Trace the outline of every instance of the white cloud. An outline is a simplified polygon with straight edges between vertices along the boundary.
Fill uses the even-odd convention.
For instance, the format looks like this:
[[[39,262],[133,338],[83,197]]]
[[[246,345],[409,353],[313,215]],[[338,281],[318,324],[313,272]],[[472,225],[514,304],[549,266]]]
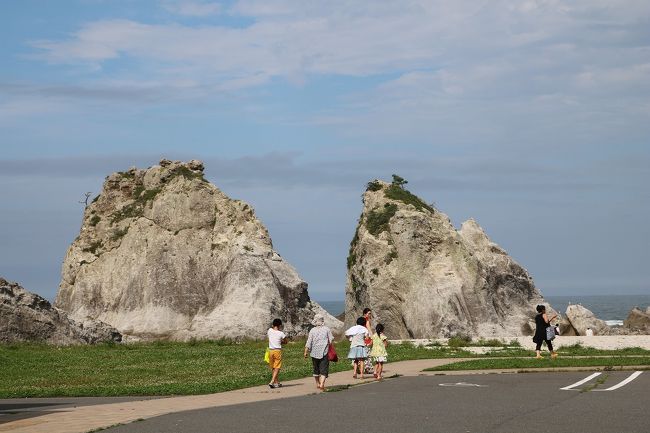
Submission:
[[[155,25],[126,20],[91,21],[66,40],[33,41],[33,46],[42,50],[43,57],[52,62],[105,62],[121,57],[130,58],[163,69],[181,64],[191,73],[215,73],[219,79],[244,78],[251,76],[288,77],[303,74],[330,74],[360,76],[410,71],[425,68],[470,68],[475,71],[495,64],[498,59],[511,68],[521,64],[542,64],[548,56],[570,61],[563,49],[574,53],[583,50],[569,66],[585,59],[601,62],[612,61],[610,47],[594,45],[608,40],[610,44],[648,38],[642,20],[650,18],[650,7],[636,1],[583,2],[579,1],[530,1],[523,4],[504,0],[486,3],[482,1],[452,2],[439,0],[434,2],[411,1],[394,4],[371,2],[281,2],[240,1],[228,12],[252,17],[255,23],[243,28],[220,26],[191,27],[173,24]],[[186,13],[217,10],[217,3],[182,2],[164,3]],[[604,14],[614,8],[612,16]]]
[[[107,81],[127,81],[136,89],[157,88],[164,93],[191,98],[264,86],[279,78],[299,86],[308,85],[312,77],[335,76],[386,76],[379,85],[355,94],[340,95],[339,105],[309,118],[300,120],[363,134],[417,136],[436,134],[444,139],[455,133],[455,140],[501,140],[515,122],[519,131],[538,131],[537,137],[544,135],[544,128],[585,128],[591,123],[601,128],[609,127],[613,116],[633,123],[648,117],[650,35],[646,25],[650,20],[650,3],[634,0],[609,0],[467,1],[407,1],[396,3],[355,1],[240,1],[220,13],[252,18],[251,24],[243,27],[216,25],[193,27],[177,24],[147,24],[130,20],[112,20],[89,22],[68,38],[33,42],[43,59],[56,63],[88,63],[99,67],[88,75],[101,89],[112,89]],[[130,75],[103,71],[102,65],[124,60],[129,64]],[[176,82],[193,83],[182,88]]]
[[[186,0],[169,0],[161,2],[163,7],[170,12],[181,15],[196,17],[203,17],[220,13],[221,9],[221,4],[214,2],[206,2]]]

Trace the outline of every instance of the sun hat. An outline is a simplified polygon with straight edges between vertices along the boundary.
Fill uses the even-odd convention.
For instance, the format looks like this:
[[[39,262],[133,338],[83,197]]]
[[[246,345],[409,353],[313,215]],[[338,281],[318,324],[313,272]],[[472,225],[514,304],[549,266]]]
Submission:
[[[315,326],[319,326],[324,324],[324,317],[320,314],[316,314],[313,319],[311,323],[311,324]]]

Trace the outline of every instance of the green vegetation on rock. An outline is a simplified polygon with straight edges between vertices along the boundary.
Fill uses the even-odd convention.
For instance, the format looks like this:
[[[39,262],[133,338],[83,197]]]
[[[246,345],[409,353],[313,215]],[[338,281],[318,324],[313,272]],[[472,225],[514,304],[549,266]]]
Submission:
[[[435,209],[423,201],[418,197],[402,187],[395,184],[391,184],[385,191],[384,193],[386,197],[392,200],[399,201],[408,205],[412,205],[419,211],[427,210],[433,213]]]
[[[189,168],[185,166],[180,166],[176,168],[171,172],[175,175],[181,176],[189,180],[198,179],[204,182],[209,182],[205,178],[203,172],[194,171]]]
[[[82,249],[83,252],[89,252],[93,254],[96,254],[97,250],[103,246],[103,242],[100,240],[98,241],[93,242],[87,247]]]
[[[395,214],[397,210],[397,205],[386,203],[382,209],[374,209],[369,212],[366,218],[366,228],[374,237],[378,236],[381,232],[389,230],[389,224],[390,220]]]
[[[398,257],[398,254],[396,249],[392,249],[390,253],[387,255],[385,263],[388,264],[389,264],[395,259]]]
[[[94,215],[90,220],[89,222],[91,226],[96,226],[101,220],[101,219],[98,215]]]
[[[111,239],[112,241],[116,241],[120,239],[128,233],[129,228],[127,225],[125,228],[119,229],[114,230],[113,234],[111,235]]]
[[[354,236],[350,244],[349,253],[347,260],[347,268],[350,269],[356,262],[356,255],[354,251],[358,242],[359,238],[359,224],[357,224],[357,228],[356,228]]]
[[[161,192],[161,188],[156,188],[148,190],[141,186],[139,186],[134,189],[133,193],[134,201],[131,203],[123,207],[113,214],[112,221],[113,223],[117,223],[127,218],[134,218],[142,216],[144,211],[144,208],[147,202],[152,200]]]
[[[380,190],[383,188],[381,183],[375,180],[376,181],[369,182],[367,185],[367,191],[370,191],[375,192]]]

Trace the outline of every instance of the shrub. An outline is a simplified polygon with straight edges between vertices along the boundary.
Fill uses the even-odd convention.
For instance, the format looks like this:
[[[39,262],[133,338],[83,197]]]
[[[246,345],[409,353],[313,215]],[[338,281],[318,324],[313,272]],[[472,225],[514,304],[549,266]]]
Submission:
[[[101,219],[98,215],[94,215],[90,220],[90,222],[89,222],[91,226],[96,226],[101,220]]]
[[[503,347],[504,343],[501,341],[497,339],[491,339],[487,340],[483,339],[480,339],[476,344],[477,346],[490,347]]]
[[[433,213],[435,209],[429,205],[420,199],[420,198],[399,186],[395,184],[393,184],[387,188],[384,193],[386,197],[393,200],[402,202],[408,205],[412,205],[419,211],[427,210]]]
[[[97,250],[103,246],[103,242],[100,240],[98,241],[93,242],[87,247],[82,249],[83,252],[89,252],[93,254],[96,254]]]
[[[113,223],[117,223],[127,218],[134,218],[142,216],[144,211],[144,207],[148,201],[152,200],[161,192],[161,188],[156,188],[148,190],[144,189],[145,188],[140,186],[135,188],[133,193],[135,200],[131,203],[125,206],[115,213],[113,214],[112,221]]]
[[[347,259],[347,268],[350,269],[356,264],[356,254],[351,252],[350,253]]]
[[[356,255],[354,252],[354,250],[358,242],[359,238],[359,224],[358,224],[353,238],[350,244],[349,253],[347,260],[347,268],[350,269],[356,262]]]
[[[202,172],[196,172],[192,170],[185,166],[180,166],[175,169],[171,172],[175,175],[181,176],[189,180],[198,179],[204,182],[207,182]]]
[[[459,333],[459,334],[454,335],[449,338],[447,344],[450,347],[464,347],[470,345],[472,340],[471,336],[464,334]]]
[[[371,191],[374,192],[378,191],[382,189],[382,184],[375,180],[376,181],[369,182],[367,185],[367,191]]]
[[[368,214],[366,218],[366,229],[375,237],[380,234],[380,233],[389,229],[389,224],[390,220],[395,214],[397,210],[397,206],[394,204],[386,204],[384,208],[380,210],[373,209]]]
[[[118,229],[114,230],[113,235],[112,233],[111,239],[112,241],[116,241],[120,239],[128,233],[129,227],[127,226],[122,229]]]

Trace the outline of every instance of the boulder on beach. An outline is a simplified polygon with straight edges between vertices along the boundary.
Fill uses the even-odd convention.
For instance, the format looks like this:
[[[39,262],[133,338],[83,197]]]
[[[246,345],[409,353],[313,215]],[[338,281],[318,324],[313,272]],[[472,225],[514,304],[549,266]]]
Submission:
[[[108,176],[99,195],[86,207],[79,236],[68,249],[62,268],[62,278],[55,304],[75,318],[90,316],[110,324],[131,339],[168,339],[175,340],[232,338],[262,339],[273,318],[282,318],[287,334],[305,334],[314,315],[323,314],[329,327],[338,328],[343,324],[310,299],[306,283],[291,265],[274,250],[269,233],[249,204],[230,198],[205,179],[203,162],[193,160],[185,163],[163,159],[158,165],[145,169],[134,168]]]
[[[36,294],[29,292],[16,283],[0,278],[0,342],[5,343],[28,342],[41,342],[58,345],[81,344],[90,344],[104,342],[121,342],[121,335],[117,330],[106,324],[85,317],[80,320],[73,320],[64,312],[52,306],[47,300]]]
[[[447,337],[460,334],[486,338],[531,335],[534,330],[535,305],[545,303],[528,272],[488,237],[482,228],[473,219],[463,223],[460,230],[456,230],[447,216],[408,191],[403,180],[395,175],[393,183],[376,180],[369,183],[363,197],[363,208],[356,231],[349,250],[345,318],[346,326],[353,324],[364,308],[369,307],[375,312],[376,320],[385,324],[393,338],[426,338]]]
[[[650,306],[644,313],[639,307],[635,307],[629,312],[628,316],[624,322],[623,326],[631,331],[643,333],[650,334]]]
[[[578,335],[576,331],[571,324],[571,322],[565,317],[564,317],[559,320],[560,335],[565,336],[576,336]]]
[[[609,335],[612,333],[611,329],[604,321],[599,319],[588,309],[581,305],[573,304],[567,307],[565,315],[570,324],[573,328],[578,336],[582,336],[586,335],[587,328],[591,328],[595,336],[596,335]]]

